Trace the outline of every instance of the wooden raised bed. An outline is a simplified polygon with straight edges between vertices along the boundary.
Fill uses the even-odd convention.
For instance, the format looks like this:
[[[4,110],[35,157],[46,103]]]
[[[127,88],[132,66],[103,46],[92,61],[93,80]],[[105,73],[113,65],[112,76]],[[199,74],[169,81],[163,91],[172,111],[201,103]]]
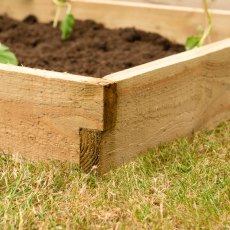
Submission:
[[[18,154],[30,159],[39,160],[50,159],[65,160],[79,163],[82,168],[88,170],[96,164],[101,172],[105,172],[122,164],[160,143],[166,142],[182,136],[186,136],[197,130],[213,127],[220,122],[230,118],[230,39],[226,39],[230,34],[230,28],[226,22],[230,20],[230,12],[215,10],[213,14],[214,29],[211,36],[211,43],[201,48],[168,57],[127,70],[112,74],[100,79],[29,68],[0,65],[0,148],[3,152]],[[184,42],[185,38],[196,31],[197,26],[203,22],[203,15],[202,10],[196,9],[133,3],[100,1],[74,1],[74,13],[78,19],[92,19],[109,27],[122,27],[133,26],[149,31],[156,31],[173,40]],[[37,15],[41,21],[51,21],[54,13],[54,7],[51,1],[45,0],[26,1],[22,0],[0,0],[0,15],[5,13],[17,19],[21,19],[29,14]]]

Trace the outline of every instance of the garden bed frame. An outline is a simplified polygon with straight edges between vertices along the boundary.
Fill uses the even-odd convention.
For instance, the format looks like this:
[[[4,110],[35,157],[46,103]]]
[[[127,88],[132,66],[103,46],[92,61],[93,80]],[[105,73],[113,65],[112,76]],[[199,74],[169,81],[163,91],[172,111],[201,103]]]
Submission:
[[[227,39],[230,34],[230,28],[226,22],[230,20],[230,13],[226,11],[212,10],[214,29],[211,35],[211,42],[203,47],[168,57],[103,77],[102,79],[28,68],[5,65],[0,65],[0,148],[4,153],[19,154],[26,158],[37,160],[54,159],[79,163],[83,169],[90,170],[93,166],[97,166],[100,172],[105,172],[133,159],[138,155],[161,143],[167,142],[179,137],[186,136],[197,130],[213,127],[223,120],[230,119],[230,39]],[[92,19],[112,28],[134,26],[140,29],[157,32],[177,42],[183,42],[187,36],[195,33],[197,26],[203,23],[203,10],[182,7],[162,6],[150,4],[101,1],[94,1],[73,1],[73,11],[78,19]],[[19,20],[31,13],[37,16],[44,22],[52,20],[55,8],[50,0],[0,0],[0,15],[5,13]]]

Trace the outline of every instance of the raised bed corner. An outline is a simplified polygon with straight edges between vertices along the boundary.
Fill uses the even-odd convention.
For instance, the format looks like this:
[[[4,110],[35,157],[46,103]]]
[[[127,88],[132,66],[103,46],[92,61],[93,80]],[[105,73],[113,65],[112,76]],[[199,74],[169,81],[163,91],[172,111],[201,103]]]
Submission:
[[[213,10],[213,32],[211,36],[212,42],[203,47],[175,55],[106,76],[101,79],[22,67],[16,67],[0,64],[0,151],[11,154],[19,154],[26,158],[34,160],[46,160],[53,159],[78,163],[82,168],[89,172],[95,165],[100,172],[104,173],[125,163],[161,143],[167,142],[179,137],[187,136],[194,131],[213,127],[222,121],[230,119],[230,38],[230,27],[224,24],[230,19],[230,13],[226,11]],[[193,34],[202,19],[202,10],[185,8],[133,3],[101,1],[74,1],[74,12],[79,19],[91,19],[102,23],[111,28],[135,26],[140,29],[158,32],[169,38],[183,43],[187,35]],[[53,10],[52,1],[42,0],[26,1],[0,0],[0,14],[6,13],[17,19],[21,19],[29,14],[35,14],[43,21],[48,21],[52,19]],[[14,1],[14,7],[10,6]]]

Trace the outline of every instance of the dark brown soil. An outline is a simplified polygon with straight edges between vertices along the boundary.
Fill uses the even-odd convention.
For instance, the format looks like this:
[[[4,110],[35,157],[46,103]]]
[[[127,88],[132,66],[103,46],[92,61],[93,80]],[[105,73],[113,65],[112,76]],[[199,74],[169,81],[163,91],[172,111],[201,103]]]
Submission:
[[[134,28],[118,29],[113,30],[105,28],[102,24],[98,24],[91,20],[81,21],[77,21],[71,39],[63,42],[60,38],[60,30],[52,28],[52,23],[43,24],[38,22],[35,17],[29,16],[21,22],[12,19],[6,16],[0,16],[0,42],[8,46],[17,56],[21,65],[29,67],[58,71],[97,77],[102,77],[108,74],[145,63],[180,52],[184,51],[183,46],[172,42],[155,33],[149,33],[138,30]]]

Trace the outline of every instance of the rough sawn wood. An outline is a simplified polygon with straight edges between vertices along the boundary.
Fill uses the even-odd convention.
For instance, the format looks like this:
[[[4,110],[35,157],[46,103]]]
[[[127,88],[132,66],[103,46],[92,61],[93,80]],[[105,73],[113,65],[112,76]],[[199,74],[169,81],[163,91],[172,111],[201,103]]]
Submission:
[[[226,11],[212,11],[214,27],[210,42],[220,41],[197,49],[172,56],[127,70],[106,76],[102,79],[74,75],[7,65],[0,65],[0,150],[5,153],[14,154],[19,154],[29,159],[38,160],[54,159],[75,162],[79,164],[84,170],[90,170],[95,164],[100,172],[106,172],[127,162],[156,145],[190,134],[194,131],[206,128],[210,128],[222,121],[230,118],[230,39],[220,40],[230,36],[230,28],[226,22],[230,19],[230,13]],[[185,38],[196,31],[196,27],[203,19],[203,11],[198,9],[183,8],[137,3],[116,2],[112,3],[106,0],[73,0],[73,13],[80,19],[92,19],[103,23],[107,26],[112,28],[132,26],[149,31],[158,32],[167,37],[183,43]],[[52,19],[54,12],[54,7],[51,1],[43,0],[0,0],[0,14],[6,13],[14,18],[21,19],[30,13],[38,16],[41,21],[48,21]]]
[[[49,159],[66,160],[80,163],[81,134],[80,130],[85,129],[102,131],[106,129],[108,124],[104,125],[105,117],[113,117],[109,113],[109,110],[105,115],[104,106],[105,101],[109,106],[109,101],[105,98],[104,92],[108,94],[108,89],[112,88],[110,82],[102,79],[90,78],[47,71],[35,70],[28,68],[8,66],[9,65],[0,65],[0,148],[5,152],[20,154],[26,157],[37,160],[42,159]]]
[[[230,119],[230,39],[187,52],[176,55],[124,71],[107,76],[105,79],[111,80],[117,83],[117,92],[118,96],[117,107],[117,117],[115,127],[107,131],[103,132],[100,157],[100,170],[104,172],[123,164],[133,159],[138,155],[158,144],[170,141],[176,138],[189,135],[194,131],[206,128],[212,128],[221,121]]]

